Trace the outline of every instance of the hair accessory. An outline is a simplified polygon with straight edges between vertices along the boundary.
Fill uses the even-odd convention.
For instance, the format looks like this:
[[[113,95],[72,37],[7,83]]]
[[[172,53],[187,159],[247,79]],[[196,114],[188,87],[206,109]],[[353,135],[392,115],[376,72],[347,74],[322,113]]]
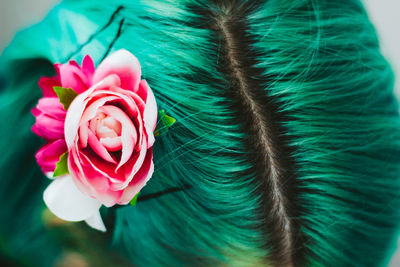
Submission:
[[[47,144],[36,153],[37,162],[45,174],[53,180],[44,192],[43,199],[50,211],[63,220],[72,221],[85,221],[92,227],[102,231],[106,230],[99,211],[100,206],[111,207],[115,205],[134,204],[140,191],[151,177],[154,169],[153,156],[154,131],[158,134],[173,124],[176,120],[163,114],[165,118],[161,119],[161,130],[157,125],[157,106],[153,92],[145,80],[141,80],[141,70],[139,62],[136,57],[126,50],[119,50],[103,60],[96,69],[90,55],[84,58],[81,67],[75,60],[65,64],[54,64],[57,74],[53,77],[42,77],[38,82],[44,94],[32,112],[36,119],[31,131],[47,140]]]

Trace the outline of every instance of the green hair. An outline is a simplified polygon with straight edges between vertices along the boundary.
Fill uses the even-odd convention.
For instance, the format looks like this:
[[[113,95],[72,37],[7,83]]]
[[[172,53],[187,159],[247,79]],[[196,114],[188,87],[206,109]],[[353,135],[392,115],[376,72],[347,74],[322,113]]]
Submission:
[[[8,123],[1,131],[0,150],[5,154],[0,159],[0,201],[7,204],[0,209],[0,249],[7,260],[44,266],[51,265],[61,251],[61,244],[44,225],[40,217],[44,205],[41,200],[41,194],[48,183],[36,165],[34,153],[43,143],[29,131],[35,120],[29,111],[41,96],[37,83],[39,77],[53,73],[51,63],[64,63],[71,59],[80,61],[87,53],[98,63],[112,51],[123,48],[133,53],[141,63],[143,75],[155,93],[158,107],[177,120],[167,133],[157,137],[154,147],[155,173],[139,197],[138,204],[103,210],[114,248],[124,252],[135,266],[269,265],[274,266],[383,266],[389,261],[398,232],[400,216],[400,122],[397,103],[393,93],[393,73],[385,58],[381,55],[375,30],[359,0],[335,1],[324,0],[264,1],[236,0],[88,1],[65,1],[53,10],[43,22],[19,33],[1,58],[3,79],[0,94],[0,121]],[[160,194],[171,188],[179,188],[183,190]]]

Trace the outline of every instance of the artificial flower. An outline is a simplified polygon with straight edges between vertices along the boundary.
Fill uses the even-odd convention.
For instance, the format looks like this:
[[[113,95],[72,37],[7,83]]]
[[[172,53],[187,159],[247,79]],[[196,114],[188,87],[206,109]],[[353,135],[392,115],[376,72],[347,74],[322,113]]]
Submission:
[[[39,85],[43,92],[43,97],[32,111],[37,120],[32,128],[33,132],[46,139],[47,144],[39,150],[36,156],[38,164],[49,177],[56,176],[44,193],[44,200],[49,209],[57,216],[68,221],[85,221],[94,228],[106,231],[98,209],[103,205],[108,207],[127,204],[137,195],[151,177],[154,169],[153,156],[154,133],[157,119],[157,107],[153,92],[145,80],[141,80],[141,70],[139,62],[136,57],[126,50],[119,50],[103,60],[96,69],[91,58],[87,55],[82,62],[82,67],[73,60],[66,64],[55,64],[57,76],[40,78]]]

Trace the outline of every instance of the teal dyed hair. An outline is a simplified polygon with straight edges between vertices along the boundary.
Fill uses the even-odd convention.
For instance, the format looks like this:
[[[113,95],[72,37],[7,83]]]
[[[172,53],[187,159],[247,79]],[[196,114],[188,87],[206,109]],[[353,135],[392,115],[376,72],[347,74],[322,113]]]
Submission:
[[[157,138],[154,148],[155,173],[141,194],[136,207],[126,206],[104,211],[114,248],[121,250],[136,266],[212,266],[216,265],[325,266],[382,266],[386,264],[394,247],[400,216],[400,122],[397,103],[393,95],[393,72],[380,52],[377,36],[359,0],[338,1],[320,0],[219,1],[193,0],[167,1],[120,1],[65,1],[51,12],[43,22],[20,33],[1,57],[3,78],[0,99],[0,119],[2,123],[0,149],[4,154],[0,159],[1,178],[0,183],[1,252],[7,260],[43,266],[50,265],[58,256],[60,245],[41,223],[40,216],[43,206],[41,195],[48,182],[36,166],[34,153],[43,143],[29,131],[34,119],[29,111],[36,103],[41,93],[37,85],[38,77],[51,74],[51,63],[79,60],[89,53],[97,64],[111,51],[124,48],[136,55],[141,63],[143,75],[154,91],[159,109],[163,109],[178,121],[167,133]],[[184,190],[158,194],[172,188],[180,188]]]

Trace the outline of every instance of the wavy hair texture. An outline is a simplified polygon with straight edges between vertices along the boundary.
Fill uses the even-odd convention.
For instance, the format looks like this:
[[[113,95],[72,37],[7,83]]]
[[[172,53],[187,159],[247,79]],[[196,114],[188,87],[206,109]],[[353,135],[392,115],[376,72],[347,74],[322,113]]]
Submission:
[[[0,159],[1,251],[8,259],[50,266],[58,254],[59,244],[38,221],[42,206],[41,195],[47,182],[36,165],[34,155],[41,142],[29,131],[34,119],[29,112],[41,94],[37,85],[38,77],[51,73],[51,63],[82,59],[85,54],[90,54],[98,63],[111,51],[121,48],[128,49],[140,59],[144,77],[153,89],[159,106],[178,121],[165,135],[158,137],[154,147],[155,174],[141,194],[137,207],[126,206],[104,211],[115,248],[122,249],[136,266],[382,266],[386,264],[394,247],[400,216],[400,123],[397,103],[393,95],[393,72],[380,52],[376,34],[359,0],[336,1],[324,0],[238,0],[88,1],[65,1],[51,12],[43,22],[20,33],[2,56],[3,76],[0,99],[0,119],[3,123],[0,151],[4,153]]]

